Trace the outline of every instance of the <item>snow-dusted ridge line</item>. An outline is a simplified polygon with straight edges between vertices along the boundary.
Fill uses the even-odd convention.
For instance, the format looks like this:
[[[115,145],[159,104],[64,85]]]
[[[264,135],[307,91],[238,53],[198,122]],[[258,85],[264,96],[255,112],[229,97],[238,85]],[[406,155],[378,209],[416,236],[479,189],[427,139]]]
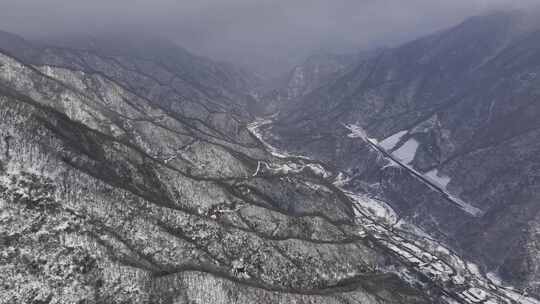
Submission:
[[[540,304],[538,300],[526,296],[525,292],[521,292],[509,287],[503,286],[481,274],[476,265],[465,261],[451,250],[430,237],[427,233],[416,226],[398,219],[394,210],[387,204],[370,198],[363,194],[350,192],[343,188],[349,179],[341,171],[338,175],[328,173],[319,175],[326,179],[332,177],[334,186],[352,201],[360,236],[369,238],[385,248],[394,256],[403,262],[408,268],[391,270],[408,282],[423,284],[410,276],[409,271],[415,273],[417,277],[422,277],[427,279],[442,291],[441,302],[449,304],[471,304],[475,303],[496,304]],[[265,141],[258,129],[262,126],[273,123],[271,119],[258,120],[249,125],[250,132],[262,142],[274,156],[284,158],[297,157],[279,151]],[[352,132],[348,137],[361,138],[378,150],[381,149],[377,144],[376,140],[368,138],[363,129],[357,126],[347,126]],[[436,184],[431,185],[427,179],[427,184],[439,191],[443,191]],[[455,198],[449,196],[457,206],[464,203],[459,201]],[[408,167],[416,177],[422,178],[421,174]],[[414,230],[408,229],[403,231],[404,226],[414,227]],[[404,166],[396,160],[390,159],[399,165]],[[297,159],[306,159],[301,157]]]
[[[391,154],[380,145],[377,140],[368,137],[365,131],[360,126],[344,124],[344,127],[351,131],[351,134],[347,135],[351,138],[360,138],[370,145],[374,149],[382,154],[392,162],[407,170],[412,175],[434,190],[442,194],[444,198],[468,214],[475,217],[479,217],[483,215],[484,211],[466,202],[447,191],[445,186],[440,184],[429,176],[426,175],[419,172],[411,166],[392,154]]]

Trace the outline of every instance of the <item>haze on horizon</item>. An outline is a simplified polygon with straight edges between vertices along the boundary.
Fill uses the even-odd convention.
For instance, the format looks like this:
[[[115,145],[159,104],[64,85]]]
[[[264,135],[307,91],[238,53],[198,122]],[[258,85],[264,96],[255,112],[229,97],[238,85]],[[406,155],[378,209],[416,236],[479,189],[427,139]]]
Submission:
[[[353,52],[357,50],[397,44],[460,22],[466,17],[500,9],[515,9],[537,4],[538,0],[313,0],[142,0],[102,0],[84,1],[62,0],[0,0],[0,30],[6,31],[37,39],[69,34],[126,31],[143,31],[162,35],[197,54],[246,66],[263,74],[273,76],[284,71],[314,51]]]

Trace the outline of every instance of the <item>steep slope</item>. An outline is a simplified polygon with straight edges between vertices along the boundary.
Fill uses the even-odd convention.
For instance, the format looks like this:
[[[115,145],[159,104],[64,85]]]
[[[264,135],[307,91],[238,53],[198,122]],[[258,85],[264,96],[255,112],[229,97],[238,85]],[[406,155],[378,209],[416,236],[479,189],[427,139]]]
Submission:
[[[19,39],[20,44],[0,56],[0,257],[0,303],[352,303],[431,303],[440,296],[441,288],[435,285],[422,290],[396,275],[395,269],[408,268],[405,263],[387,252],[383,244],[361,236],[362,228],[355,220],[353,202],[340,191],[321,177],[322,166],[314,161],[294,158],[283,159],[272,156],[245,126],[250,116],[245,101],[235,99],[236,81],[224,81],[210,63],[185,62],[180,65],[175,59],[145,58],[129,53],[34,46]],[[200,71],[218,74],[197,76]]]
[[[338,80],[289,105],[266,131],[270,142],[295,152],[320,158],[349,173],[354,187],[371,192],[389,202],[405,218],[436,234],[482,265],[484,271],[497,273],[508,281],[538,292],[539,259],[538,236],[539,196],[539,111],[540,35],[537,12],[511,12],[471,18],[458,26],[381,53],[373,59],[366,60]],[[412,173],[384,158],[365,141],[346,136],[351,132],[343,125],[351,125],[361,130],[402,163],[434,183],[448,195],[442,195]],[[449,204],[446,196],[451,195],[480,212],[478,217],[454,204]]]
[[[243,111],[249,110],[253,103],[250,93],[259,84],[256,76],[226,63],[218,63],[202,57],[195,56],[167,40],[146,35],[136,35],[132,33],[118,34],[108,34],[96,37],[74,37],[64,38],[52,45],[41,42],[30,42],[6,33],[0,36],[0,48],[10,54],[15,54],[17,58],[28,64],[55,66],[95,73],[99,72],[110,78],[127,86],[136,93],[141,95],[160,94],[159,99],[166,103],[179,102],[183,99],[197,99],[207,103],[214,102],[213,106],[219,109],[238,114]]]
[[[260,101],[262,112],[272,114],[290,103],[310,93],[320,87],[338,78],[344,74],[358,62],[363,58],[371,55],[370,51],[357,54],[336,54],[321,52],[310,56],[301,64],[294,67],[290,72],[276,80],[270,86],[260,97]]]

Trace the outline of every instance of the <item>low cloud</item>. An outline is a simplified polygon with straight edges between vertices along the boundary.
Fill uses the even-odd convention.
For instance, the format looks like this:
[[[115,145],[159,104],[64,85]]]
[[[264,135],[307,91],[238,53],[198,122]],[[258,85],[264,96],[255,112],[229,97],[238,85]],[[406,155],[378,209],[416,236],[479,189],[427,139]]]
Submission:
[[[86,33],[122,30],[156,32],[175,41],[194,52],[222,60],[227,60],[255,67],[262,71],[275,72],[284,68],[310,52],[319,49],[345,50],[395,44],[458,23],[467,16],[485,13],[491,10],[520,8],[535,4],[537,0],[314,0],[97,0],[90,1],[72,0],[2,0],[0,4],[0,29],[32,37],[42,37],[80,32]]]

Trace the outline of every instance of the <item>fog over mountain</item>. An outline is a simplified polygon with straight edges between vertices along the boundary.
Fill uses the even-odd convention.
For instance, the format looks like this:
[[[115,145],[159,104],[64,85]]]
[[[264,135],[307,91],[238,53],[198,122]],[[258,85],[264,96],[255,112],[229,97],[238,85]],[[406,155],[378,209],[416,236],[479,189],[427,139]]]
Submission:
[[[113,0],[78,1],[64,0],[2,0],[0,4],[0,29],[29,37],[40,38],[57,35],[119,31],[146,31],[160,34],[175,41],[193,52],[251,67],[264,74],[273,74],[282,72],[315,50],[323,49],[339,52],[350,52],[359,48],[371,48],[383,45],[394,45],[457,23],[466,17],[502,8],[517,8],[535,4],[536,0],[461,0],[443,1],[421,0],[291,0],[287,1],[265,0],[185,0],[181,1],[165,0]]]
[[[187,0],[94,0],[0,0],[0,304],[245,304],[540,304],[540,55],[540,11],[534,1],[486,0]]]

